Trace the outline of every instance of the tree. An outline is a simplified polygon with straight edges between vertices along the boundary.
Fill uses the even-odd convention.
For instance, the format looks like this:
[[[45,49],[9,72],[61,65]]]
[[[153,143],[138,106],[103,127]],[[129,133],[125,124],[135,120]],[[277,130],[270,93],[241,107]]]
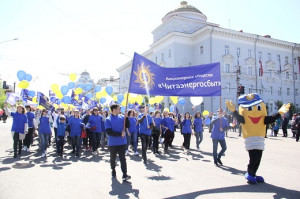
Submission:
[[[283,104],[283,102],[278,100],[278,101],[275,102],[275,105],[278,111],[282,106]]]
[[[3,108],[4,107],[4,103],[7,97],[6,98],[5,90],[2,88],[0,88],[0,108]],[[1,86],[1,82],[0,84]]]

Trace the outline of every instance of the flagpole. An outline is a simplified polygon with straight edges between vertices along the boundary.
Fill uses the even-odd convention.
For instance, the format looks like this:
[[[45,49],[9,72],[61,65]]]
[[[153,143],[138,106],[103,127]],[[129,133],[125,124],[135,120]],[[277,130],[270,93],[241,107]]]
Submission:
[[[220,110],[222,110],[222,96],[220,94]],[[220,119],[220,128],[222,128],[222,116]]]

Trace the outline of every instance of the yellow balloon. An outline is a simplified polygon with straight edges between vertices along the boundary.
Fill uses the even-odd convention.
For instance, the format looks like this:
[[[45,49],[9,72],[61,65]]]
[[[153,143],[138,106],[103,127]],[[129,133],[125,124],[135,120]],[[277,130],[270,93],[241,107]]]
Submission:
[[[136,101],[138,104],[142,104],[143,100],[143,96],[139,95],[136,97]]]
[[[131,96],[130,93],[126,92],[124,95],[124,99],[126,100],[128,94],[128,101]]]
[[[115,94],[112,99],[113,99],[113,101],[117,102],[118,100],[117,96]]]
[[[73,82],[75,81],[77,77],[76,74],[72,73],[69,75],[70,80]]]
[[[123,100],[121,104],[122,106],[126,106],[126,100]]]
[[[32,98],[32,102],[37,103],[37,97],[36,96]]]
[[[41,109],[46,109],[41,105],[40,105],[36,108]]]
[[[97,92],[96,94],[96,98],[99,99],[102,97],[102,93],[101,92]]]
[[[62,99],[63,97],[63,95],[59,89],[55,94],[56,94],[57,98]]]
[[[149,104],[152,105],[154,105],[155,101],[155,98],[150,98],[149,100]]]
[[[163,110],[169,112],[169,108],[166,108]]]
[[[79,100],[79,96],[75,96],[74,98],[75,100]]]
[[[51,87],[52,90],[55,94],[59,89],[59,85],[57,84],[52,84]]]
[[[177,104],[178,102],[178,97],[176,96],[171,96],[170,98],[173,103],[173,104]]]
[[[134,104],[136,102],[136,98],[135,97],[131,97],[127,100],[129,100],[129,103]]]
[[[52,104],[55,108],[56,110],[59,106],[57,104]]]
[[[209,115],[209,111],[205,110],[204,110],[202,114],[203,116],[208,115]]]
[[[102,96],[103,97],[109,96],[108,95],[108,94],[104,88],[101,92]]]
[[[76,107],[72,104],[70,104],[68,105],[70,109],[72,109]]]
[[[78,95],[82,93],[83,91],[83,89],[81,88],[76,88],[75,90],[75,94]]]
[[[23,81],[19,82],[18,87],[24,89],[28,88],[29,84],[29,82],[25,80],[21,80]]]

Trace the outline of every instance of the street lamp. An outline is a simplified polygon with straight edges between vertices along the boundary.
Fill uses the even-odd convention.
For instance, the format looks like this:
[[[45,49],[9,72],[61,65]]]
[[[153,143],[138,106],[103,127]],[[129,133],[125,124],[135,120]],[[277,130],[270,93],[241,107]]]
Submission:
[[[14,39],[7,40],[0,42],[0,44],[12,41],[18,40],[18,38],[14,38]]]

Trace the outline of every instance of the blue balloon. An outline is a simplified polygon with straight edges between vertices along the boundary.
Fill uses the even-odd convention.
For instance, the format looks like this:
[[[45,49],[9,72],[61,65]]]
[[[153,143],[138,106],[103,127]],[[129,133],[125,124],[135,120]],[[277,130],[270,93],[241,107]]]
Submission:
[[[59,106],[62,102],[63,101],[59,99],[57,102],[57,103]]]
[[[121,94],[120,93],[117,97],[118,101],[122,102],[124,100],[124,96]]]
[[[125,107],[122,106],[120,109],[123,114],[125,113]]]
[[[65,96],[62,98],[62,102],[66,104],[70,103],[71,101],[71,97],[69,96]]]
[[[90,84],[86,84],[84,87],[85,92],[86,91],[90,91],[93,87],[93,85],[89,83]]]
[[[26,76],[26,75],[25,71],[21,70],[17,72],[17,76],[19,80],[20,81],[24,80]]]
[[[68,93],[69,89],[69,87],[65,85],[61,87],[61,92],[64,96],[65,95]]]
[[[68,85],[69,89],[71,89],[75,88],[75,83],[73,82],[69,82]]]
[[[28,92],[28,96],[33,97],[35,96],[35,91],[32,90]]]
[[[97,85],[94,90],[94,92],[98,92],[101,91],[101,86]]]
[[[105,89],[109,96],[110,95],[111,95],[113,91],[113,88],[111,86],[107,86]]]
[[[185,99],[184,98],[180,98],[178,101],[178,103],[182,105],[183,107],[185,104]]]
[[[149,112],[154,112],[156,110],[152,107],[150,107],[149,110]]]
[[[103,104],[106,102],[106,98],[101,97],[103,98],[100,99],[100,103]]]
[[[175,108],[176,107],[172,106],[170,108],[170,112],[174,112]]]
[[[134,108],[132,104],[127,105],[129,106],[129,109],[133,109]]]
[[[28,74],[26,74],[25,79],[26,80],[29,82],[32,80],[32,75]]]
[[[78,88],[82,88],[83,90],[84,86],[82,83],[80,83],[75,87]]]
[[[93,96],[93,94],[91,93],[87,93],[86,96],[88,98],[92,98]]]

